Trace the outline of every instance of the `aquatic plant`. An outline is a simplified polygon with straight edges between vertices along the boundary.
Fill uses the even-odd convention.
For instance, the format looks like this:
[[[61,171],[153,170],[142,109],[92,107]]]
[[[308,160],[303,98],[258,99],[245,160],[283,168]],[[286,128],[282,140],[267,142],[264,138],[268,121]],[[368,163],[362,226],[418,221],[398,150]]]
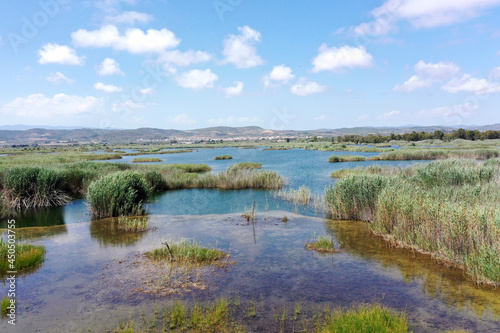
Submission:
[[[210,188],[233,189],[259,188],[274,189],[280,189],[284,184],[284,180],[277,172],[273,171],[259,170],[260,171],[250,170],[238,170],[236,171],[225,171],[214,174],[206,174],[194,179],[191,186],[197,188]]]
[[[403,313],[392,313],[389,309],[377,304],[372,305],[363,305],[347,310],[338,309],[332,310],[326,309],[324,313],[323,321],[318,324],[315,331],[319,333],[335,332],[336,333],[348,332],[365,333],[377,332],[384,333],[404,333],[409,332],[409,326],[407,316]]]
[[[227,160],[232,159],[234,158],[230,155],[219,155],[221,156],[217,156],[213,159],[218,160]]]
[[[21,270],[33,267],[43,262],[45,253],[45,247],[40,245],[22,244],[18,243],[15,247],[15,260],[9,261],[9,257],[12,253],[12,249],[9,247],[10,243],[7,242],[0,239],[0,272],[11,271],[21,271]],[[9,265],[14,264],[14,269]]]
[[[144,213],[143,204],[147,199],[150,192],[145,182],[139,173],[128,171],[107,175],[93,182],[89,187],[87,197],[92,213],[96,217],[112,217],[126,215],[140,215]]]
[[[135,158],[130,161],[132,163],[139,163],[156,162],[163,162],[163,160],[159,158],[155,158],[151,157],[152,158],[143,157],[145,158]]]
[[[169,189],[169,185],[161,173],[157,171],[148,171],[143,174],[143,177],[151,192],[161,192],[166,190]]]
[[[228,172],[232,172],[240,170],[251,169],[259,169],[262,167],[262,163],[248,162],[241,162],[243,163],[239,163],[231,165],[227,170]]]
[[[277,192],[274,193],[274,196],[286,200],[296,203],[302,204],[304,205],[308,204],[312,201],[313,197],[312,194],[311,189],[303,185],[296,189],[296,190],[291,188],[287,191],[285,190],[281,190]]]
[[[149,218],[144,216],[135,217],[127,216],[119,216],[115,221],[118,227],[118,229],[127,232],[143,232],[149,230]]]
[[[8,312],[8,307],[10,306],[11,302],[10,303],[10,298],[6,297],[3,297],[0,304],[0,312],[2,316],[5,316]]]
[[[365,156],[347,155],[343,155],[339,156],[337,155],[333,155],[335,156],[330,156],[328,159],[329,162],[334,163],[339,162],[358,161],[365,161],[366,157]]]
[[[318,236],[315,240],[310,242],[310,243],[305,244],[305,248],[308,250],[313,250],[319,252],[329,252],[334,253],[340,251],[335,249],[335,244],[333,240],[333,237],[328,235],[320,235],[322,236]]]
[[[347,168],[336,170],[331,173],[331,177],[336,178],[342,178],[351,175],[373,174],[386,176],[391,175],[396,175],[404,172],[404,169],[397,167],[372,165],[365,167]]]
[[[408,148],[406,149],[395,150],[390,152],[384,152],[377,156],[372,156],[367,159],[370,160],[425,160],[448,159],[452,158],[473,159],[485,159],[498,158],[500,155],[500,151],[497,149],[461,149],[439,148],[434,149],[414,148]]]
[[[206,248],[201,246],[199,242],[192,241],[190,242],[183,240],[181,242],[172,244],[169,245],[170,251],[166,246],[161,248],[155,249],[146,253],[146,256],[151,259],[161,261],[166,259],[170,259],[170,252],[171,252],[174,261],[178,262],[197,263],[211,264],[212,263],[226,258],[230,255],[222,251],[212,248]]]

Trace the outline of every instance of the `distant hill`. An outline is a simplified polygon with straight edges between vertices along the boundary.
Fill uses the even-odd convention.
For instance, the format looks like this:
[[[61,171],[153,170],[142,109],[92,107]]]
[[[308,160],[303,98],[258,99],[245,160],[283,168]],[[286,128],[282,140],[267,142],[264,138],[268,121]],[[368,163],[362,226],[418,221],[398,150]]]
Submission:
[[[421,132],[432,132],[436,130],[447,132],[458,129],[456,127],[434,126],[373,127],[362,127],[331,129],[303,130],[274,130],[264,129],[258,126],[232,127],[221,126],[182,131],[173,129],[140,128],[131,130],[123,129],[59,128],[31,128],[25,125],[16,125],[12,126],[2,126],[0,130],[0,144],[19,144],[73,142],[106,142],[111,143],[162,142],[170,140],[225,140],[238,138],[243,139],[278,137],[299,137],[322,136],[326,137],[352,134],[359,135],[378,134],[387,135],[392,133],[402,134],[414,131]],[[465,129],[476,129],[481,131],[492,130],[500,130],[500,123],[482,126],[464,126]]]

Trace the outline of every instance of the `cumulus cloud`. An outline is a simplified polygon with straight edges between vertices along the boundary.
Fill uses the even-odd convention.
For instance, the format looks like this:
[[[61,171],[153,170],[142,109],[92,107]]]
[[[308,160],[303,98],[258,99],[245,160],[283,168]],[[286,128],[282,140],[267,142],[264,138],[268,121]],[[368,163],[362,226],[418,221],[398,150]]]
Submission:
[[[238,125],[245,124],[250,125],[255,124],[261,122],[259,118],[257,117],[238,117],[228,116],[230,117],[213,118],[208,120],[208,124],[215,125]]]
[[[391,118],[392,117],[396,116],[400,114],[400,111],[396,110],[394,110],[383,114],[378,117],[378,118],[383,119]]]
[[[1,110],[2,113],[8,114],[19,117],[34,118],[49,118],[55,116],[69,117],[94,113],[102,106],[103,99],[87,96],[86,97],[62,94],[57,94],[52,97],[47,97],[43,94],[33,94],[23,98],[17,98],[11,102],[3,106]]]
[[[223,89],[225,93],[225,97],[228,98],[235,97],[241,95],[244,87],[244,83],[240,81],[234,81],[234,86],[231,86]]]
[[[196,123],[196,120],[190,117],[186,114],[185,113],[181,113],[174,116],[169,116],[166,118],[166,122],[169,123],[176,124],[180,124],[187,125]]]
[[[464,74],[461,78],[454,78],[445,84],[441,89],[447,92],[452,93],[466,92],[480,95],[487,94],[493,94],[500,93],[500,85],[496,83],[491,82],[485,79],[475,78],[468,74]]]
[[[101,91],[108,93],[120,92],[124,89],[121,87],[116,86],[112,85],[107,85],[101,82],[98,82],[94,84],[94,88]]]
[[[326,44],[322,44],[319,49],[318,55],[313,60],[313,72],[318,72],[327,70],[336,71],[345,68],[350,68],[359,67],[364,68],[373,66],[373,58],[371,54],[369,54],[363,46],[356,47],[346,46],[329,48]]]
[[[222,63],[231,63],[238,68],[251,68],[260,65],[264,63],[263,59],[258,54],[255,44],[261,41],[261,34],[257,31],[247,26],[238,27],[240,34],[236,35],[231,34],[224,40],[223,45],[224,45],[223,54],[225,58]]]
[[[180,42],[173,32],[165,28],[160,30],[150,29],[145,32],[136,28],[127,29],[124,34],[121,34],[116,26],[112,25],[106,25],[97,30],[90,31],[83,29],[77,30],[71,34],[72,40],[74,45],[80,47],[97,47],[99,48],[110,47],[116,50],[126,51],[134,54],[149,53],[161,53],[168,49],[176,47]]]
[[[165,51],[159,55],[158,62],[163,64],[179,66],[188,66],[192,64],[210,61],[213,57],[210,53],[202,51],[196,50],[189,50],[184,52],[177,50],[170,51]]]
[[[97,73],[101,76],[112,75],[117,74],[124,75],[124,74],[120,69],[120,67],[118,63],[115,59],[109,58],[105,58],[101,64],[97,65],[96,66]]]
[[[300,78],[299,81],[290,88],[291,93],[292,93],[299,96],[305,96],[313,94],[320,93],[326,90],[326,86],[323,86],[315,82],[310,81],[305,78]]]
[[[360,35],[378,36],[389,33],[397,29],[397,22],[402,20],[407,21],[415,28],[429,28],[452,24],[479,16],[486,12],[489,8],[500,4],[500,0],[442,0],[438,1],[424,0],[388,0],[379,7],[372,10],[371,13],[373,20],[351,28],[354,33]]]
[[[47,77],[47,81],[57,84],[61,82],[64,82],[68,84],[72,84],[74,82],[62,73],[60,72],[56,72],[56,73]]]
[[[218,76],[209,69],[203,70],[194,69],[183,73],[176,77],[175,80],[177,81],[178,85],[185,88],[189,88],[199,90],[207,88],[213,88],[214,82],[218,80]]]
[[[49,43],[44,45],[41,50],[38,50],[39,60],[38,60],[40,64],[57,63],[65,65],[84,65],[84,57],[78,57],[75,50],[65,45],[61,45],[54,43]]]
[[[142,13],[134,11],[128,11],[115,15],[110,15],[105,17],[104,22],[111,24],[128,24],[133,25],[136,23],[147,23],[153,20],[155,18],[151,15],[146,13]]]
[[[271,72],[263,77],[264,86],[267,88],[268,87],[276,85],[286,84],[294,78],[295,76],[296,75],[292,74],[292,69],[282,64],[283,65],[276,66],[273,68]]]
[[[414,67],[415,74],[407,81],[400,85],[396,85],[393,89],[395,91],[411,92],[418,89],[430,87],[437,83],[441,83],[451,78],[456,75],[461,71],[460,67],[450,62],[428,63],[421,61],[419,61]]]

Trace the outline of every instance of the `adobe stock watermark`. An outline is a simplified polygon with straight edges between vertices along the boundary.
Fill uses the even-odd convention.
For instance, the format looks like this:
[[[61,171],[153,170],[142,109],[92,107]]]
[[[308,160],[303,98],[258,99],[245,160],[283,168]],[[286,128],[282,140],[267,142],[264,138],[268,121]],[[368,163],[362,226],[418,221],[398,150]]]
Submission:
[[[160,65],[158,64],[154,67],[145,66],[144,75],[140,83],[135,86],[127,92],[123,92],[119,98],[115,99],[112,103],[112,110],[121,120],[125,120],[133,114],[134,114],[135,110],[140,109],[144,107],[142,103],[160,87],[167,79],[169,73]],[[108,118],[100,120],[99,128],[103,129],[113,127],[113,121]]]
[[[224,21],[224,16],[227,12],[231,12],[237,7],[243,3],[243,0],[214,0],[212,3],[215,10],[220,20],[220,21]]]
[[[289,113],[286,107],[282,107],[281,109],[273,109],[272,114],[272,116],[270,120],[270,128],[273,129],[282,130],[286,130],[290,128],[291,121],[296,118],[296,115],[294,114]]]
[[[39,8],[35,13],[28,17],[24,15],[21,19],[21,27],[19,33],[11,32],[7,35],[7,37],[14,52],[17,54],[21,45],[25,45],[31,41],[38,34],[40,30],[47,26],[51,19],[52,19],[58,15],[61,9],[61,5],[67,4],[70,0],[43,0],[38,2]]]

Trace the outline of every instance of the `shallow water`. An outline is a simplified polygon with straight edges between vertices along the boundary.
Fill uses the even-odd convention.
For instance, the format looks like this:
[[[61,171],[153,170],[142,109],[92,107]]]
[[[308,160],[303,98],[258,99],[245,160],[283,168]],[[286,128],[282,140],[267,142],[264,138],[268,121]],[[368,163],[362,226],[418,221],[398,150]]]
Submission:
[[[257,317],[249,322],[252,331],[278,331],[275,316],[284,307],[292,309],[298,301],[302,304],[304,316],[325,307],[347,306],[377,301],[394,309],[407,312],[414,332],[431,332],[462,328],[477,332],[500,332],[500,290],[477,286],[464,278],[461,271],[437,264],[426,256],[392,247],[369,232],[365,223],[353,221],[334,221],[326,219],[312,208],[297,206],[274,197],[271,191],[255,190],[228,191],[200,189],[168,191],[158,197],[148,207],[151,231],[131,235],[117,230],[109,219],[92,221],[84,200],[77,200],[64,207],[32,212],[16,217],[19,236],[29,238],[32,243],[46,245],[46,260],[42,265],[18,278],[18,322],[15,328],[7,324],[6,319],[0,322],[0,332],[56,332],[101,331],[114,328],[121,321],[139,317],[143,309],[146,313],[154,307],[172,303],[175,299],[204,301],[226,296],[232,299],[239,297],[243,305],[253,301],[257,306]],[[262,162],[265,169],[274,170],[289,178],[289,187],[310,186],[316,194],[322,193],[325,187],[336,181],[328,176],[331,171],[342,168],[378,164],[406,166],[416,162],[369,161],[328,164],[327,159],[333,152],[294,150],[283,151],[226,148],[201,150],[193,153],[159,155],[167,163],[208,163],[217,172],[232,164],[245,161]],[[163,241],[178,240],[182,238],[200,241],[204,246],[212,245],[229,252],[236,264],[225,269],[214,269],[201,275],[200,283],[209,287],[205,290],[179,290],[180,294],[146,293],[137,290],[151,284],[157,287],[166,283],[167,273],[151,266],[142,254],[161,245]],[[344,247],[340,253],[327,256],[305,250],[304,245],[320,234],[329,234]],[[240,215],[255,201],[258,215],[256,224],[249,224]],[[213,161],[213,156],[231,154],[234,160]],[[280,221],[285,215],[290,219],[287,223]],[[285,330],[297,329],[289,325]]]

